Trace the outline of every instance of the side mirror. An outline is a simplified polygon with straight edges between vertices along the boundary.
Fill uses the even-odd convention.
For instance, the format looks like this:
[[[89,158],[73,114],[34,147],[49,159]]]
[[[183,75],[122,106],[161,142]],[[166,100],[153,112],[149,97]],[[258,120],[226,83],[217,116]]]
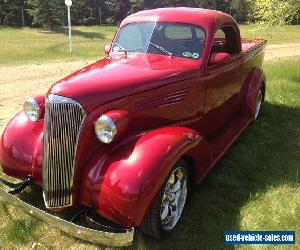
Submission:
[[[218,52],[220,53],[212,53],[210,57],[209,64],[210,62],[210,65],[216,64],[217,65],[224,64],[230,61],[231,57],[230,54],[222,52]]]
[[[111,47],[111,45],[107,44],[106,46],[105,44],[104,50],[106,54],[109,54]]]

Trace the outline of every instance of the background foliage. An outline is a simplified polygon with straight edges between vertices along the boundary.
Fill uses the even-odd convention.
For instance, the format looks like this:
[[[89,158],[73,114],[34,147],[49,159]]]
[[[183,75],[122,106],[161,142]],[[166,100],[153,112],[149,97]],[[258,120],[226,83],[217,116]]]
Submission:
[[[201,0],[187,0],[183,2],[180,0],[123,0],[119,1],[115,0],[73,0],[72,13],[72,20],[74,24],[82,25],[97,24],[115,24],[130,14],[145,9],[173,6],[200,7],[220,10],[234,16],[238,22],[242,23],[247,22],[259,22],[276,24],[295,23],[299,23],[300,5],[299,0]],[[66,8],[64,4],[64,0],[0,0],[0,25],[12,25],[14,26],[23,25],[23,20],[27,26],[40,26],[52,28],[59,25],[65,25],[67,20]],[[22,11],[24,15],[24,20],[22,17]]]
[[[260,22],[265,23],[272,25],[280,24],[280,25],[292,23],[297,15],[299,19],[300,1],[298,0],[283,0],[285,1],[279,0],[250,0],[249,3],[251,7],[250,9],[252,10],[251,15],[255,20],[259,20]]]

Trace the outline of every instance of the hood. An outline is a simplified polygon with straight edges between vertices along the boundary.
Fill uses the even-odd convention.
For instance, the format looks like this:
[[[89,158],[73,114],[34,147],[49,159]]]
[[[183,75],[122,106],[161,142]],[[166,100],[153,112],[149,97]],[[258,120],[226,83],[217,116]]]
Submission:
[[[134,53],[136,54],[121,55],[108,57],[82,69],[61,80],[52,86],[48,93],[70,98],[80,103],[87,112],[103,104],[113,100],[167,84],[192,77],[200,73],[201,65],[201,61],[181,58],[172,58],[168,56],[150,54]]]

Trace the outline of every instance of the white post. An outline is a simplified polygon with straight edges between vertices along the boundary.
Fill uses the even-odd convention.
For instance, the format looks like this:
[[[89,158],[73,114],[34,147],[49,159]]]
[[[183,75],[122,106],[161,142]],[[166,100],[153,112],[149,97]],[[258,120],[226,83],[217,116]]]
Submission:
[[[70,10],[70,6],[66,7],[68,8],[68,19],[69,33],[69,41],[70,53],[72,53],[72,38],[71,23],[71,19]]]
[[[68,11],[68,19],[69,35],[69,41],[70,53],[72,53],[72,38],[71,23],[71,18],[70,9],[72,5],[72,0],[65,0],[65,3],[67,7]]]

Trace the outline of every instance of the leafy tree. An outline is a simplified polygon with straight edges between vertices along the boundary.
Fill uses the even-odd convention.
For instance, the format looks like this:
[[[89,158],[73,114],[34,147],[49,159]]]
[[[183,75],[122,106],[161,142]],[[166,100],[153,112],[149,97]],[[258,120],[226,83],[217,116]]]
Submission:
[[[240,23],[246,22],[250,19],[248,19],[249,8],[250,10],[249,2],[246,0],[231,0],[229,3],[229,13]]]
[[[63,24],[63,18],[65,5],[63,0],[47,0],[49,1],[41,0],[27,0],[27,2],[29,6],[28,10],[27,10],[30,16],[32,16],[33,20],[33,25],[40,25],[44,27],[51,28]]]
[[[285,1],[279,0],[249,0],[251,7],[252,11],[249,15],[253,16],[254,20],[264,24],[275,25],[280,25],[287,24],[291,23],[300,9],[300,0],[283,0]]]
[[[0,25],[12,25],[16,26],[18,25],[22,25],[22,5],[25,9],[26,7],[26,3],[25,5],[24,0],[0,0]],[[31,20],[28,20],[28,16],[24,12],[24,17],[27,22]]]
[[[132,3],[130,0],[119,0],[121,1],[113,0],[107,0],[101,5],[104,15],[104,17],[108,23],[118,23],[128,15],[131,14],[133,4]]]
[[[81,24],[85,23],[85,20],[90,17],[93,12],[91,7],[88,5],[86,0],[76,0],[78,1],[73,1],[73,4],[71,8],[71,14],[72,22],[75,24]]]

